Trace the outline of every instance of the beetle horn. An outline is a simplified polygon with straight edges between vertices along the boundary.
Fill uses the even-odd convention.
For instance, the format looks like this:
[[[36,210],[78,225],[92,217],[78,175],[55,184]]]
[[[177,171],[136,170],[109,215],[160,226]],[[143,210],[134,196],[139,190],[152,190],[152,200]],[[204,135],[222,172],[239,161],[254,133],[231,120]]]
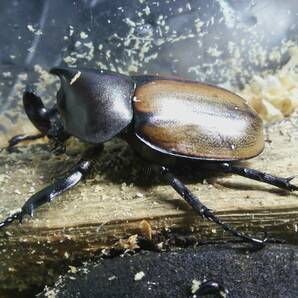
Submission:
[[[33,87],[29,86],[27,86],[25,91],[23,95],[23,103],[24,109],[28,117],[35,127],[41,132],[45,134],[50,128],[51,126],[50,119],[48,111],[45,107],[40,97],[36,95],[35,95]]]

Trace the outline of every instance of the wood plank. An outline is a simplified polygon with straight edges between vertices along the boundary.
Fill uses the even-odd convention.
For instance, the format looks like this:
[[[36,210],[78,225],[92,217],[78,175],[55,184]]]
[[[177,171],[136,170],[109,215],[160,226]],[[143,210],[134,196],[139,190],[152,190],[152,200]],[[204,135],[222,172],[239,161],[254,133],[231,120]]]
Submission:
[[[189,234],[195,236],[198,240],[207,239],[231,239],[230,235],[215,225],[203,220],[168,186],[158,181],[145,183],[142,168],[130,149],[120,141],[114,141],[107,144],[104,154],[99,158],[91,177],[77,187],[53,202],[38,209],[33,219],[26,218],[22,225],[14,224],[0,232],[0,288],[25,288],[31,285],[40,285],[50,282],[69,265],[92,256],[101,248],[110,247],[121,238],[131,235],[143,233],[141,222],[146,218],[157,235],[166,229],[182,235]],[[217,215],[241,230],[250,233],[262,232],[263,227],[271,236],[298,242],[297,224],[298,220],[298,194],[285,192],[274,187],[233,175],[208,179],[209,183],[201,183],[201,179],[186,179],[188,186],[209,207],[215,210]],[[61,175],[79,159],[83,145],[76,143],[71,145],[67,155],[54,156],[49,153],[47,145],[42,143],[20,148],[20,152],[11,154],[2,151],[0,161],[0,215],[2,220],[12,210],[19,208],[30,195],[50,183],[57,175]],[[298,143],[298,116],[294,115],[291,119],[274,125],[267,130],[267,139],[266,148],[263,154],[246,163],[251,167],[282,176],[290,176],[298,173],[297,153]]]

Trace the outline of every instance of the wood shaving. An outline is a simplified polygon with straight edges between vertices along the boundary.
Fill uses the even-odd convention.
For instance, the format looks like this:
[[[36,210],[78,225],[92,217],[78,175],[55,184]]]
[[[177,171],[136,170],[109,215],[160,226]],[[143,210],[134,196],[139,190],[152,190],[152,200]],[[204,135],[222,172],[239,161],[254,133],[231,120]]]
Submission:
[[[117,242],[115,246],[118,247],[128,250],[132,250],[140,248],[138,244],[137,243],[137,239],[138,235],[136,233],[135,235],[131,235],[128,239],[121,239]]]
[[[134,277],[134,280],[137,281],[142,280],[145,275],[146,274],[142,271],[141,271],[137,273],[136,273]]]
[[[148,240],[152,240],[152,228],[150,224],[147,220],[142,220],[140,224],[143,232],[145,236]]]
[[[198,291],[199,287],[200,289],[201,282],[195,279],[193,280],[192,281],[191,291],[193,295],[194,294]]]
[[[251,82],[246,85],[243,90],[239,92],[240,96],[247,100],[249,104],[253,107],[266,122],[273,122],[281,120],[285,117],[290,116],[298,105],[298,48],[291,48],[289,52],[291,56],[290,60],[279,70],[274,74],[255,75],[252,79]]]

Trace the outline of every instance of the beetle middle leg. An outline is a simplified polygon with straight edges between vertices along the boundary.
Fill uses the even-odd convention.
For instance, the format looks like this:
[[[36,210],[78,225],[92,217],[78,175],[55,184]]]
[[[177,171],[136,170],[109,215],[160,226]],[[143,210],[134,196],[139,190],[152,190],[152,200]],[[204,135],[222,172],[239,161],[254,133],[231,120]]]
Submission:
[[[286,177],[286,178],[275,176],[271,174],[245,167],[242,167],[238,165],[232,165],[234,164],[227,162],[223,162],[225,163],[219,163],[219,167],[223,172],[228,173],[236,174],[247,178],[255,180],[272,185],[273,185],[279,188],[290,191],[296,191],[298,190],[298,186],[295,185],[290,183],[296,176]]]
[[[225,230],[229,232],[233,235],[240,238],[245,241],[252,243],[259,246],[263,246],[267,239],[266,233],[263,239],[258,239],[244,234],[240,232],[231,226],[225,223],[218,217],[193,194],[182,182],[170,172],[168,168],[164,167],[160,167],[160,173],[163,175],[165,179],[184,200],[197,212],[203,217],[221,226]]]
[[[72,188],[85,178],[91,169],[93,158],[99,154],[102,150],[104,146],[100,145],[88,150],[87,150],[80,161],[63,177],[57,180],[52,184],[46,187],[29,198],[25,203],[21,209],[21,211],[15,213],[5,219],[4,221],[0,222],[0,229],[9,225],[14,221],[18,220],[21,222],[24,216],[27,215],[33,216],[34,209],[38,208],[39,206],[52,201],[56,197],[68,190]]]

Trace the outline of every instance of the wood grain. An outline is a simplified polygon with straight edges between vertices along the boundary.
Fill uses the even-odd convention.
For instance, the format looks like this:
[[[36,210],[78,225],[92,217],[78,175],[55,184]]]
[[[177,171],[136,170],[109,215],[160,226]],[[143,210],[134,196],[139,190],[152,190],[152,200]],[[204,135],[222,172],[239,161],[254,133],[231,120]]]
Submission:
[[[146,180],[139,161],[125,144],[119,141],[113,141],[107,145],[104,153],[98,160],[91,177],[81,184],[49,205],[44,206],[37,210],[34,219],[26,218],[22,225],[14,224],[0,232],[0,288],[24,288],[34,285],[42,285],[50,282],[69,265],[91,257],[103,248],[110,247],[121,238],[143,233],[141,222],[145,219],[149,222],[153,231],[153,237],[166,229],[181,235],[189,234],[199,239],[231,239],[230,235],[213,224],[201,219],[170,187],[157,180]],[[209,207],[215,210],[216,214],[242,231],[255,234],[264,229],[272,236],[298,243],[297,225],[298,221],[298,194],[285,192],[271,186],[236,176],[211,178],[210,181],[202,184],[200,179],[195,180],[183,179],[193,191]],[[76,143],[71,145],[67,155],[54,156],[49,153],[47,145],[42,143],[20,148],[20,152],[11,154],[2,151],[0,162],[0,215],[2,220],[11,211],[21,207],[25,200],[36,191],[49,184],[57,175],[61,175],[79,159],[82,145]],[[298,173],[297,151],[298,145],[298,115],[287,121],[274,125],[267,130],[267,139],[265,152],[247,164],[251,167],[278,175],[290,176]]]

